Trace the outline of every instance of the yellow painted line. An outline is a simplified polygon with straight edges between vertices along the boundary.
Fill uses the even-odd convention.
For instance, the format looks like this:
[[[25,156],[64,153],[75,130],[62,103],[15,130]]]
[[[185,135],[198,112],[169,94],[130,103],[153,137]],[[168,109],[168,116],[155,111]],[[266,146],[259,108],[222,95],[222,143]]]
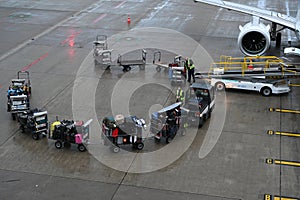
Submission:
[[[298,87],[300,87],[300,84],[289,84],[289,86]]]
[[[274,163],[277,164],[282,165],[286,165],[291,166],[300,167],[300,162],[288,161],[280,160],[276,160],[275,158]]]
[[[292,161],[281,160],[269,158],[267,158],[266,161],[267,164],[271,164],[284,165],[296,167],[300,167],[300,162]]]
[[[275,112],[288,113],[300,114],[300,111],[298,110],[283,109],[275,108],[269,108],[270,113],[271,112]]]
[[[278,135],[292,137],[300,137],[300,133],[283,132],[277,131],[268,130],[267,134],[272,135]]]
[[[269,194],[265,194],[264,196],[264,200],[300,200],[299,198],[287,197],[282,197]]]
[[[273,200],[298,200],[298,198],[294,198],[284,197],[274,196]]]

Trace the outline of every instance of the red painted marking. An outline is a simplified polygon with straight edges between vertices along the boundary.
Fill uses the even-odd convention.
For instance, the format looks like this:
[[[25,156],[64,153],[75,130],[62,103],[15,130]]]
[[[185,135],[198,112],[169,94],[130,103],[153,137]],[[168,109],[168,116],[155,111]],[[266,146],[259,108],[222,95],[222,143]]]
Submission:
[[[34,61],[30,64],[22,68],[21,71],[26,71],[31,67],[36,64],[40,61],[47,57],[48,55],[48,53],[47,53],[43,55]]]
[[[94,24],[103,19],[107,14],[103,14],[92,22],[94,23]]]
[[[62,45],[63,45],[68,42],[73,40],[74,42],[75,37],[81,33],[81,31],[77,31],[79,32],[76,32],[67,37],[68,38],[63,41],[59,43],[61,44]]]
[[[122,1],[122,2],[118,4],[118,5],[114,7],[115,9],[121,7],[124,3],[125,5],[126,1]]]

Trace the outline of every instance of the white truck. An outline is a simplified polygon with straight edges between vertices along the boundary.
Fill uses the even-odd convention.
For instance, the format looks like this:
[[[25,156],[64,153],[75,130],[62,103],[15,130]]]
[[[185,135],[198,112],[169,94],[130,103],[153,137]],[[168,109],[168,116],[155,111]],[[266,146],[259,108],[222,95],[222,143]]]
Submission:
[[[227,89],[236,89],[254,91],[260,92],[263,96],[269,96],[273,94],[279,94],[286,93],[290,92],[289,81],[285,79],[275,80],[262,79],[248,78],[244,77],[242,78],[238,78],[232,77],[234,78],[211,78],[210,83],[211,81],[211,85],[215,87],[217,91],[221,91]]]

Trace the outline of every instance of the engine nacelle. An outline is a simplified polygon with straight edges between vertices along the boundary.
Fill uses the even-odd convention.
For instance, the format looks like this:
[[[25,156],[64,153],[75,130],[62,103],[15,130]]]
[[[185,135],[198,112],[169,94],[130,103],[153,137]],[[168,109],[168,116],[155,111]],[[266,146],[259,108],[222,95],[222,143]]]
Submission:
[[[249,56],[261,55],[266,52],[270,45],[270,40],[271,42],[270,35],[269,31],[271,26],[267,25],[267,26],[261,23],[256,23],[250,22],[248,23],[242,27],[242,26],[239,27],[240,31],[241,31],[238,38],[238,45],[241,51],[245,54]]]

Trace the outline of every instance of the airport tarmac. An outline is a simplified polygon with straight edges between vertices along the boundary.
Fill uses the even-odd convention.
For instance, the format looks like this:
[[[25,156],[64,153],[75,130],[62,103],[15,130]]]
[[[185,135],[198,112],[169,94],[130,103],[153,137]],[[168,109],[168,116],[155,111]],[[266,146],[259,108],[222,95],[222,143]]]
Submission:
[[[0,0],[0,104],[0,160],[0,199],[109,199],[116,200],[139,199],[201,199],[205,200],[238,199],[266,199],[277,196],[300,199],[300,167],[299,114],[284,112],[270,112],[269,108],[281,108],[300,111],[300,79],[293,79],[290,94],[262,97],[259,93],[228,90],[223,93],[217,93],[216,106],[211,117],[200,130],[190,127],[184,136],[178,136],[168,145],[154,143],[153,138],[147,137],[143,151],[138,152],[127,149],[115,154],[102,144],[99,128],[104,117],[122,113],[132,114],[145,118],[148,123],[152,112],[173,102],[175,88],[171,86],[167,73],[156,71],[152,61],[154,51],[161,50],[163,62],[170,63],[177,54],[194,58],[198,71],[207,70],[211,62],[219,59],[220,55],[243,56],[237,46],[238,26],[249,21],[251,17],[187,0],[155,0],[103,1],[89,0],[83,1],[73,0],[66,3],[58,0],[42,1],[34,1]],[[43,108],[48,111],[50,121],[54,121],[57,115],[60,119],[92,120],[91,135],[93,139],[88,152],[80,153],[74,145],[70,148],[56,149],[53,141],[46,138],[34,141],[29,134],[22,134],[17,123],[6,110],[7,97],[6,92],[10,82],[16,75],[19,70],[29,70],[32,86],[31,107]],[[97,34],[107,35],[109,48],[113,49],[113,64],[110,70],[94,67],[92,47]],[[284,13],[296,14],[297,1],[235,0],[235,2],[262,7]],[[134,66],[130,72],[124,73],[121,67],[116,65],[116,60],[119,53],[128,58],[139,58],[141,48],[147,49],[147,64],[144,71]],[[273,44],[267,54],[280,56],[292,63],[300,63],[299,57],[285,56]],[[292,38],[292,44],[297,44],[294,34],[283,30],[282,46],[287,46],[288,40]],[[290,134],[283,135],[277,132],[297,133],[292,138]],[[131,21],[130,25],[126,22],[129,15]]]

